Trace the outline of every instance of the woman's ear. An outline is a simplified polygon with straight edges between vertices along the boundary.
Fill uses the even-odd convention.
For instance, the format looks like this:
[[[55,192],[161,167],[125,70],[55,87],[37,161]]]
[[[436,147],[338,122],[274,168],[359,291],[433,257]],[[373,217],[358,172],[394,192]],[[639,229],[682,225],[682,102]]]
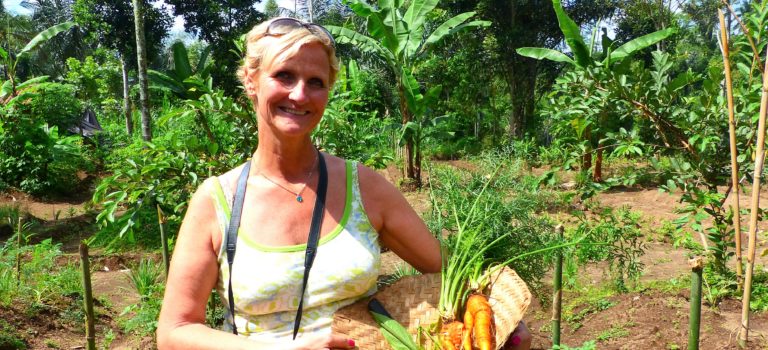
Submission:
[[[245,87],[246,93],[249,97],[253,97],[257,94],[258,80],[258,71],[259,70],[247,67],[245,68],[246,72]]]

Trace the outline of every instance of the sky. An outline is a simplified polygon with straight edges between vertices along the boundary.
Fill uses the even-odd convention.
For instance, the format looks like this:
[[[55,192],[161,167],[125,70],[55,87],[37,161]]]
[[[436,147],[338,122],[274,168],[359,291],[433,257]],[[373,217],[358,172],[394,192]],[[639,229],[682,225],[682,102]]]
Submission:
[[[20,6],[20,4],[22,0],[3,0],[3,5],[5,8],[9,13],[26,15],[31,14],[31,11],[27,9]]]
[[[29,15],[33,12],[21,6],[21,0],[3,0],[3,5],[7,12],[18,15]],[[184,19],[177,15],[174,19],[170,37],[179,37],[189,39],[189,34],[184,34]],[[294,0],[277,0],[277,5],[292,10],[294,5]],[[266,0],[262,0],[260,3],[256,4],[256,9],[263,12]],[[171,6],[166,6],[168,9],[169,15],[173,16]],[[165,2],[161,0],[154,4],[159,6]]]

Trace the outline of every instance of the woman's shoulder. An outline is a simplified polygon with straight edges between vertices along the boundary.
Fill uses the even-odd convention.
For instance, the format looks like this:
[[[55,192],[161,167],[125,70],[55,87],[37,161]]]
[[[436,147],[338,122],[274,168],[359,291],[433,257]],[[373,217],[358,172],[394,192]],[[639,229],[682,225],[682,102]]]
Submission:
[[[243,168],[248,162],[243,162],[243,163],[219,175],[211,177],[206,181],[210,182],[209,186],[221,186],[225,193],[232,193]],[[208,188],[209,191],[212,188]]]

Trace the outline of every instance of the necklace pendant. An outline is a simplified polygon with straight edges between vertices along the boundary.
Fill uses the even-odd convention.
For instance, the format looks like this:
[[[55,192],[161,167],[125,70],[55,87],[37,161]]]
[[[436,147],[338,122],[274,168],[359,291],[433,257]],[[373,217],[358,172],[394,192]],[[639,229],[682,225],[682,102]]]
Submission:
[[[296,198],[297,202],[302,203],[303,201],[303,197],[300,195],[299,194]]]

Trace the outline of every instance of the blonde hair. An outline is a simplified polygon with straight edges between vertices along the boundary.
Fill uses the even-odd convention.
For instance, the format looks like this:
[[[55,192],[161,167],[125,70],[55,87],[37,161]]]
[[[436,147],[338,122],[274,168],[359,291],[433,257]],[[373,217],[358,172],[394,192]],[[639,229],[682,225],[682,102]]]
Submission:
[[[294,56],[302,46],[309,44],[317,43],[321,44],[327,55],[330,63],[329,88],[334,85],[339,69],[339,62],[335,52],[334,43],[328,38],[323,35],[318,35],[314,33],[306,28],[298,28],[285,34],[273,37],[277,40],[263,41],[259,40],[267,36],[266,31],[271,22],[280,18],[273,18],[257,25],[247,33],[245,41],[245,57],[243,63],[237,71],[237,75],[242,84],[245,85],[247,78],[247,70],[254,70],[259,71],[266,67],[270,67],[278,57],[290,58]]]

